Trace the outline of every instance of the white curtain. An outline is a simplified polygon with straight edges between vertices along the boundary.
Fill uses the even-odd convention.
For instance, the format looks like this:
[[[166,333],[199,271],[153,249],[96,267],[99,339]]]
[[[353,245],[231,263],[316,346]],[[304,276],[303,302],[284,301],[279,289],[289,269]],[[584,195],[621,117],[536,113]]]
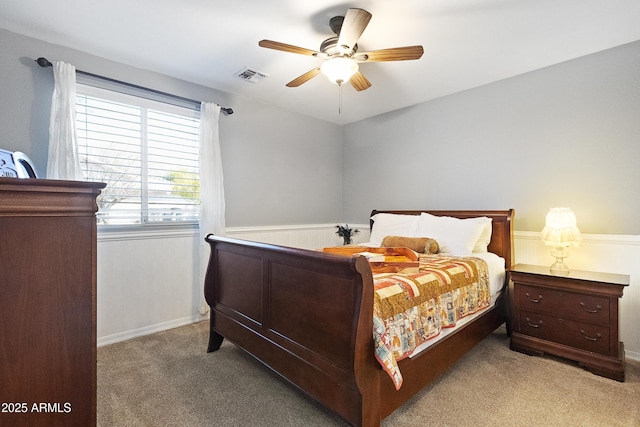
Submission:
[[[200,159],[199,163],[200,183],[200,215],[199,219],[200,241],[200,283],[204,285],[204,279],[209,258],[209,246],[204,240],[206,235],[212,233],[219,236],[225,236],[225,203],[222,166],[218,125],[221,107],[213,103],[201,102],[200,133],[199,137],[200,145]],[[202,295],[200,306],[200,313],[205,315],[209,308]]]
[[[76,73],[75,66],[57,60],[53,65],[54,81],[54,89],[52,100],[49,133],[49,147],[47,169],[47,178],[51,179],[72,180],[83,180],[79,161],[75,122],[76,84]]]

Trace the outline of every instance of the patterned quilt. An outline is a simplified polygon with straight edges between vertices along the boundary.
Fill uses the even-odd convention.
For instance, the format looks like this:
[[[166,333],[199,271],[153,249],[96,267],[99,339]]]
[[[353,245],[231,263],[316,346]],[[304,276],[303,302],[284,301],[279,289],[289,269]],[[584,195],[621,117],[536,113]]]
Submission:
[[[488,269],[486,262],[478,258],[447,257],[439,255],[420,255],[420,266],[419,273],[411,274],[400,274],[386,273],[374,275],[374,341],[377,359],[394,382],[396,389],[401,387],[403,380],[397,362],[411,355],[414,349],[422,343],[439,335],[442,329],[454,327],[459,319],[490,306],[490,289]]]

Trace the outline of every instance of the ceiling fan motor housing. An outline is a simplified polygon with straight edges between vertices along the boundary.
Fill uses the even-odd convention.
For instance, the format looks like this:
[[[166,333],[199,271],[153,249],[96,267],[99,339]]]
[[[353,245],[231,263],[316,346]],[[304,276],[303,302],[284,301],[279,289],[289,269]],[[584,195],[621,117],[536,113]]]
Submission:
[[[332,37],[323,41],[320,47],[320,51],[326,54],[331,57],[336,55],[349,57],[356,53],[358,48],[357,44],[352,47],[354,48],[347,51],[343,49],[339,49],[338,44],[338,37]]]

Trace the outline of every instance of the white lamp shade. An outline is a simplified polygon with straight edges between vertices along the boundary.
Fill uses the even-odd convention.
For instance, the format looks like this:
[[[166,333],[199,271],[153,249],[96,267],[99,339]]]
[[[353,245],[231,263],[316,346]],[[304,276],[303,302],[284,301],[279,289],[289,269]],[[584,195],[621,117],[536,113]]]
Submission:
[[[339,85],[349,80],[359,69],[358,63],[352,59],[344,57],[335,57],[325,61],[321,66],[321,72],[332,82]]]
[[[548,213],[546,217],[546,225],[542,231],[541,238],[546,246],[560,247],[579,246],[582,240],[580,231],[577,227],[577,223],[576,216],[570,208],[552,208]]]

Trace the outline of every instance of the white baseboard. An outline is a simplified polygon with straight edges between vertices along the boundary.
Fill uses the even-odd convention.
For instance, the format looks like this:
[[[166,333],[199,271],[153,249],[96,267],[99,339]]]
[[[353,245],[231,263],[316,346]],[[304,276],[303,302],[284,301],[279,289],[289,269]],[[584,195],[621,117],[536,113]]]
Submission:
[[[179,327],[198,322],[203,320],[208,319],[208,315],[203,316],[199,314],[191,316],[160,323],[132,330],[97,338],[97,347],[99,347],[124,341],[143,336]]]
[[[627,359],[633,360],[639,362],[640,362],[640,352],[625,350],[625,355]]]

